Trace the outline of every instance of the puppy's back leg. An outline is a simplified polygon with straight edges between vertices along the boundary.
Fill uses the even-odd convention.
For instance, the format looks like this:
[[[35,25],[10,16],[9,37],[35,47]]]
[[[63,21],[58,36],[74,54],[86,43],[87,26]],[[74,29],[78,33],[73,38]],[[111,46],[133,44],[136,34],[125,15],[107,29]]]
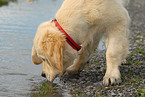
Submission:
[[[118,83],[122,82],[121,81],[120,75],[119,66],[121,63],[121,62],[126,56],[128,52],[128,28],[123,24],[118,23],[118,24],[108,30],[108,31],[104,37],[105,42],[107,50],[106,55],[107,64],[107,68],[106,73],[104,77],[103,82],[104,85],[108,85],[109,83],[109,79],[111,82],[111,84]]]

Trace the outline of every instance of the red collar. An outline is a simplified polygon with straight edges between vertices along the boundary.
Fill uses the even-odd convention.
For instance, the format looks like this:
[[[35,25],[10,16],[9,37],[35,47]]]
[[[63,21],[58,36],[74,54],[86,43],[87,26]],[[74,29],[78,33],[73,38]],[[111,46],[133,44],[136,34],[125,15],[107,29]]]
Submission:
[[[81,49],[81,46],[80,46],[67,34],[59,24],[56,19],[53,19],[52,22],[54,22],[56,26],[57,26],[59,30],[65,34],[67,42],[72,48],[78,51]]]

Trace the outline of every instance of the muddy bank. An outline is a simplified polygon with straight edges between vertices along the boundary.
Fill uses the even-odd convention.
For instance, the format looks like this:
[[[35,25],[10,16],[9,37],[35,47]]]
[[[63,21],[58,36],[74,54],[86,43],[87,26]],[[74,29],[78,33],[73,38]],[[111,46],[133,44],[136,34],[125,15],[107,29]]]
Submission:
[[[114,96],[121,97],[144,97],[145,95],[145,49],[144,51],[145,45],[145,10],[144,12],[145,6],[145,1],[143,0],[129,0],[131,1],[128,6],[127,8],[129,12],[130,16],[132,20],[130,30],[130,35],[129,39],[130,41],[129,45],[130,45],[129,51],[129,55],[127,57],[127,63],[120,66],[121,75],[122,83],[119,85],[106,87],[102,85],[103,76],[105,75],[106,67],[105,51],[96,51],[93,55],[93,56],[89,61],[85,67],[84,70],[80,71],[79,74],[67,76],[64,76],[60,78],[62,86],[58,86],[59,88],[58,90],[68,89],[70,92],[68,95],[72,97],[102,97],[100,96],[106,97],[110,97]],[[48,97],[52,91],[48,91],[45,93],[38,93],[40,97],[41,95]],[[47,85],[44,85],[44,87],[40,89],[39,87],[39,90],[44,92]]]

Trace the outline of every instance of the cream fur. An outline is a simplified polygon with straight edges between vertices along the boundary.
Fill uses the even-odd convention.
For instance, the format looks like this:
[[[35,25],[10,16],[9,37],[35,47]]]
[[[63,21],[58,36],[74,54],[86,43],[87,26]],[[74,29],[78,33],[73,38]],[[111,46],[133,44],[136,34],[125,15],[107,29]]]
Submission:
[[[78,44],[82,46],[82,49],[78,52],[68,45],[65,39],[65,36],[58,29],[55,25],[55,24],[50,21],[41,24],[38,29],[36,35],[34,39],[34,43],[32,51],[32,59],[35,64],[41,63],[41,58],[43,61],[43,68],[42,72],[46,74],[46,76],[49,81],[53,81],[55,77],[65,71],[70,73],[74,73],[76,72],[83,67],[83,65],[87,62],[89,57],[97,47],[99,42],[100,42],[100,40],[104,35],[104,39],[107,50],[106,53],[107,66],[107,70],[103,80],[104,85],[108,85],[109,83],[109,79],[111,80],[111,84],[116,83],[120,83],[121,81],[120,77],[119,64],[120,66],[122,60],[124,60],[128,52],[128,37],[130,18],[126,9],[125,9],[123,4],[121,0],[64,0],[64,2],[61,7],[56,14],[56,18],[61,26]]]

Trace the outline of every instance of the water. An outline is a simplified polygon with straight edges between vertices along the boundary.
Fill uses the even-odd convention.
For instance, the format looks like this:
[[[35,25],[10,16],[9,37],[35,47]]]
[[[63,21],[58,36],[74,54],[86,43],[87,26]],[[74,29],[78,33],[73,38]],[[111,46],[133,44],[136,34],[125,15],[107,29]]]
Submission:
[[[34,65],[31,60],[31,49],[34,36],[36,32],[36,30],[39,24],[44,21],[47,21],[54,17],[56,12],[60,6],[62,2],[62,0],[36,0],[36,1],[32,3],[28,3],[27,0],[17,0],[19,1],[15,3],[11,3],[7,6],[0,7],[0,97],[3,96],[7,97],[10,96],[12,97],[17,96],[22,96],[29,92],[30,92],[31,86],[33,84],[38,82],[42,80],[42,77],[40,76],[42,69],[42,65],[38,66]]]
[[[13,3],[11,3],[7,6],[0,7],[0,97],[19,97],[26,96],[26,94],[31,92],[31,90],[32,86],[42,81],[44,79],[40,76],[42,69],[42,65],[34,65],[31,60],[31,50],[33,39],[35,35],[38,25],[43,22],[54,18],[57,11],[61,5],[63,1],[64,0],[36,0],[33,2],[27,2],[27,0],[18,0],[17,2]],[[65,89],[62,95],[65,96],[67,92]],[[57,81],[54,82],[59,84],[57,85],[62,85]]]

